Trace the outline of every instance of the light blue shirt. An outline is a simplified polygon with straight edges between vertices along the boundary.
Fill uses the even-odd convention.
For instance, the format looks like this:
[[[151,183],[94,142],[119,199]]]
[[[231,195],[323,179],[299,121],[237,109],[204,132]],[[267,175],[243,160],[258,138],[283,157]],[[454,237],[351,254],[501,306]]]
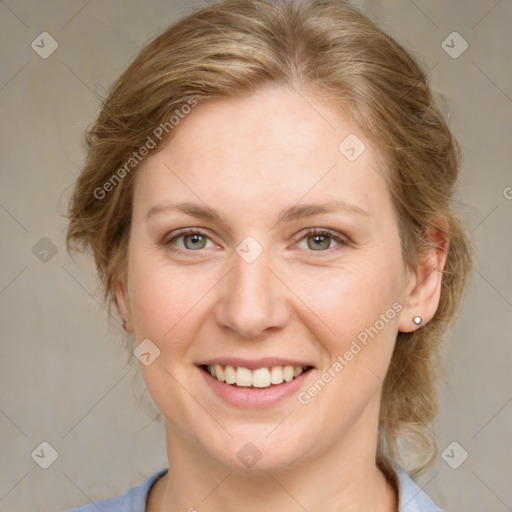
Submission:
[[[85,506],[72,509],[67,512],[145,512],[145,507],[147,496],[152,485],[160,477],[167,473],[168,469],[164,469],[151,476],[143,483],[139,486],[131,489],[121,496],[95,502]],[[417,485],[409,476],[402,467],[393,462],[398,477],[399,491],[399,512],[444,512],[439,508],[432,501]]]

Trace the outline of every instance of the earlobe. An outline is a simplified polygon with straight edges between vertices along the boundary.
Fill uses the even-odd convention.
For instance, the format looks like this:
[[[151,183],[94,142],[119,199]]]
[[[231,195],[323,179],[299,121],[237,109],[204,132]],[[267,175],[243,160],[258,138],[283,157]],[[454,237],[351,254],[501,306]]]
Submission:
[[[441,289],[443,272],[448,252],[448,239],[439,231],[426,235],[431,245],[427,252],[421,258],[420,263],[416,269],[410,272],[406,292],[398,326],[399,332],[412,332],[429,322],[434,316],[438,308],[441,296]]]
[[[132,321],[131,311],[127,289],[126,280],[122,279],[117,282],[115,286],[115,294],[114,292],[116,306],[123,321],[123,327],[126,332],[131,333],[134,331]]]

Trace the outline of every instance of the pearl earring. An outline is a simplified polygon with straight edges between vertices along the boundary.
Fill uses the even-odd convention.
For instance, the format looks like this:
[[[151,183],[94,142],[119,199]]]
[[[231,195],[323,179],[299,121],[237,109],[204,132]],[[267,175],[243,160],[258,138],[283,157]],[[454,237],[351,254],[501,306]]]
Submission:
[[[422,323],[422,317],[420,316],[414,316],[413,319],[414,324],[419,325]]]

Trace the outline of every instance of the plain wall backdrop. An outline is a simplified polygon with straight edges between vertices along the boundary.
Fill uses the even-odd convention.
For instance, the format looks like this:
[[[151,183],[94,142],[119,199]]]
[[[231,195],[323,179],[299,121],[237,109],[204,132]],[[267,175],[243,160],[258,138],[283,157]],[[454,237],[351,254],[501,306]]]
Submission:
[[[63,510],[102,498],[118,496],[167,465],[164,429],[138,375],[137,364],[128,365],[122,329],[114,320],[109,330],[90,256],[76,255],[72,260],[65,251],[66,206],[84,158],[83,133],[98,113],[99,98],[136,55],[143,44],[203,1],[81,0],[1,0],[0,5],[1,68],[0,73],[1,164],[0,221],[2,244],[0,279],[0,512]],[[450,512],[512,511],[511,463],[512,459],[512,275],[510,271],[512,248],[512,70],[510,55],[512,47],[512,3],[508,0],[375,0],[357,3],[381,23],[385,30],[422,58],[434,89],[446,98],[450,124],[461,144],[464,158],[458,200],[474,240],[478,256],[474,278],[452,336],[446,362],[449,381],[440,391],[440,414],[433,428],[440,451],[435,466],[416,480],[438,505]],[[200,512],[202,497],[198,496],[196,507]]]

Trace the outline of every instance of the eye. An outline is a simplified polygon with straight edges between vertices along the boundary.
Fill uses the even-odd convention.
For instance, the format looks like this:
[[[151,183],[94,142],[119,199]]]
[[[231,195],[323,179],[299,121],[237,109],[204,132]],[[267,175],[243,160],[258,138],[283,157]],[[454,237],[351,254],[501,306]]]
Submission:
[[[208,241],[209,239],[206,234],[198,230],[186,230],[179,233],[165,241],[165,245],[178,245],[178,249],[183,249],[189,251],[193,251],[205,248],[207,239]],[[175,244],[174,242],[183,238],[183,246],[180,247],[179,244]]]
[[[323,229],[314,228],[309,230],[302,234],[302,238],[299,240],[306,240],[308,248],[315,252],[324,252],[329,249],[332,249],[331,244],[334,240],[337,244],[342,246],[347,245],[347,241],[340,237],[327,230]]]
[[[340,246],[348,245],[347,241],[328,230],[322,229],[314,228],[303,232],[299,241],[307,240],[307,248],[314,252],[324,252],[330,249],[335,249],[331,246],[333,241]],[[187,252],[195,251],[206,248],[207,241],[211,239],[202,231],[194,229],[189,229],[177,233],[173,236],[165,241],[163,245],[170,246],[177,246],[179,250]],[[176,242],[181,239],[183,240],[181,245]]]

